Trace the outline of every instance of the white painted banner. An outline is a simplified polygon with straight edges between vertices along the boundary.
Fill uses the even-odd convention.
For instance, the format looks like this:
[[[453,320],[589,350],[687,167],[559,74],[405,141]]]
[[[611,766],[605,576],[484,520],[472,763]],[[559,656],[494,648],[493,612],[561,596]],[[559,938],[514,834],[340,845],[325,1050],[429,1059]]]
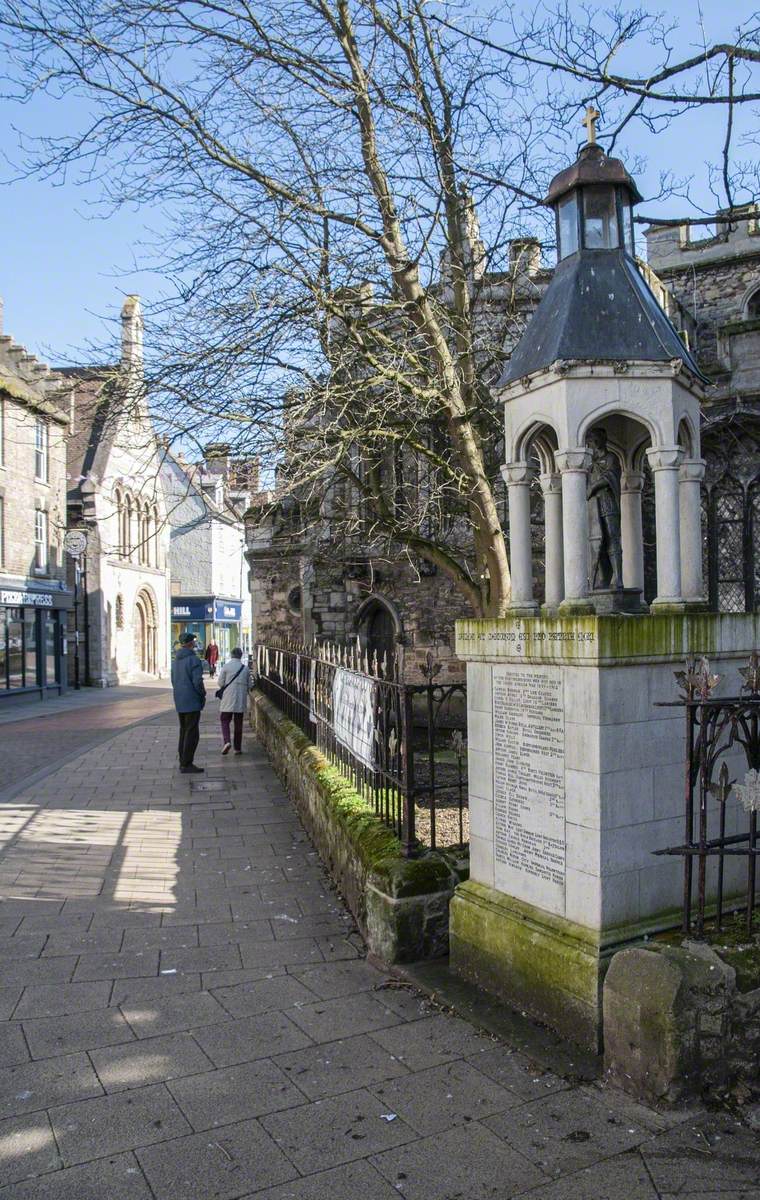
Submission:
[[[341,668],[336,668],[332,689],[333,725],[337,740],[349,750],[360,761],[370,768],[375,767],[375,750],[374,739],[375,725],[374,702],[374,680]]]

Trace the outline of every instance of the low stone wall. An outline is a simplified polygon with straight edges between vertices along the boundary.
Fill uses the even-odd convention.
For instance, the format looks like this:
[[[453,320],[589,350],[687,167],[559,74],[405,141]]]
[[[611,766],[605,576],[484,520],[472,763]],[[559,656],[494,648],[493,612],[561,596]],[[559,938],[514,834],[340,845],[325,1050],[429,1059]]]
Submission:
[[[625,949],[613,957],[604,982],[604,1038],[606,1070],[614,1083],[646,1102],[678,1102],[697,1095],[716,1096],[732,1091],[743,1097],[760,1087],[760,988],[740,993],[736,985],[736,972],[705,944],[689,942],[680,947],[658,946]]]
[[[414,860],[402,858],[398,839],[368,808],[344,776],[331,765],[304,733],[257,690],[252,693],[250,715],[252,728],[266,750],[324,864],[352,912],[371,952],[386,962],[410,962],[442,956],[448,952],[448,913],[450,900],[464,873],[455,861],[443,853],[428,853]]]

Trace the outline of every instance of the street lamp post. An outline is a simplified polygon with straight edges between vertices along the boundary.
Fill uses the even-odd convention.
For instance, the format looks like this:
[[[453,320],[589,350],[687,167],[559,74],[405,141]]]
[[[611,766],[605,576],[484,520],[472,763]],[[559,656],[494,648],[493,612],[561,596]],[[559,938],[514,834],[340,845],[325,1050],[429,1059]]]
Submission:
[[[64,549],[74,561],[74,689],[80,691],[79,628],[78,608],[80,573],[80,560],[86,549],[87,543],[87,536],[84,531],[75,529],[67,532],[64,538]],[[89,678],[88,664],[86,664],[86,678]],[[85,607],[87,603],[86,588],[85,590]]]

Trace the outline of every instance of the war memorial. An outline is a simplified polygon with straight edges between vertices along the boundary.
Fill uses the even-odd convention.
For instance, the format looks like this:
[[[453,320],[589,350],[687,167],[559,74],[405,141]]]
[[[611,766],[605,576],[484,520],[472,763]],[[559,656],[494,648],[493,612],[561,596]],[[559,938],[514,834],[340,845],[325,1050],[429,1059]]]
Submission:
[[[593,112],[588,117],[589,140],[575,163],[554,178],[545,202],[557,213],[558,269],[498,385],[504,411],[513,593],[510,614],[502,619],[459,620],[456,653],[467,662],[471,878],[457,888],[450,908],[451,966],[455,972],[577,1041],[597,1048],[602,1032],[602,982],[613,953],[679,924],[684,898],[683,854],[655,854],[684,840],[684,708],[675,704],[674,674],[689,655],[704,656],[720,677],[715,695],[737,694],[741,669],[760,640],[757,614],[708,612],[703,579],[700,485],[705,470],[700,451],[700,406],[705,381],[693,357],[644,282],[632,256],[632,208],[641,197],[621,161],[608,157],[595,143]],[[642,482],[645,459],[655,479],[657,596],[649,607],[643,604]],[[535,602],[529,498],[538,475],[545,508],[545,603]],[[746,852],[721,861],[721,893],[746,875]],[[727,837],[747,819],[735,795],[723,798],[722,833]],[[712,858],[704,874],[705,905],[715,896],[717,860]],[[744,756],[728,755],[733,775],[744,778]]]

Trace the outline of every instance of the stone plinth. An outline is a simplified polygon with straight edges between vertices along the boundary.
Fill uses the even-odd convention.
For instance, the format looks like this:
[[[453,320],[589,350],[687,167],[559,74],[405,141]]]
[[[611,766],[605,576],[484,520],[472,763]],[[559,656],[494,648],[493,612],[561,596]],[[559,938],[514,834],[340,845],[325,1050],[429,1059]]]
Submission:
[[[450,911],[452,969],[584,1044],[597,1045],[601,1024],[601,983],[611,953],[649,933],[676,925],[680,918],[682,867],[680,857],[654,857],[653,852],[683,840],[684,714],[680,707],[655,707],[678,696],[673,674],[689,653],[706,654],[723,678],[716,694],[736,692],[740,681],[737,671],[760,640],[760,617],[750,614],[673,613],[640,617],[591,615],[458,622],[457,653],[467,661],[471,879],[457,889]],[[729,801],[728,828],[737,815]]]

